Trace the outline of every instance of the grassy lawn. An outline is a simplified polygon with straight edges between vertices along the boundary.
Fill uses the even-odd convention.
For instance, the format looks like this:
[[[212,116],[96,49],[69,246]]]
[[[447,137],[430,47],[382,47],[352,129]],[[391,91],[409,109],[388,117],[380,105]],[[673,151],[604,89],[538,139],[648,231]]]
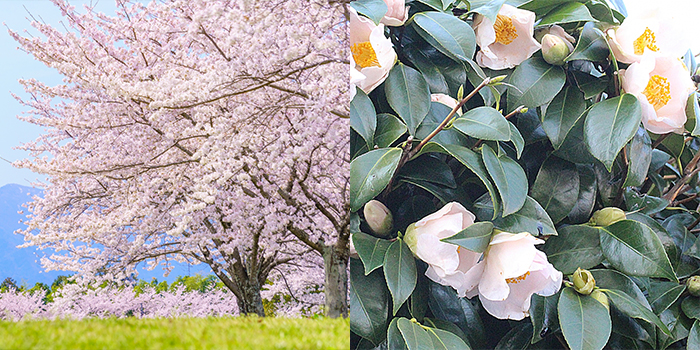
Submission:
[[[233,350],[256,349],[349,349],[349,319],[302,319],[237,317],[225,318],[127,319],[90,319],[78,321],[61,320],[53,321],[42,320],[15,322],[0,322],[0,350],[35,349],[88,349],[92,350],[107,349],[111,350],[124,349],[130,350],[153,349],[229,349]]]

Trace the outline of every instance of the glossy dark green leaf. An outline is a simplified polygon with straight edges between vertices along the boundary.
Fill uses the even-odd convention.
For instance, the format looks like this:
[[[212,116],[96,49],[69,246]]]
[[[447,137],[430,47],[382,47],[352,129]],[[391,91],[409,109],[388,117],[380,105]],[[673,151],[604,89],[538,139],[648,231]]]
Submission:
[[[658,349],[665,349],[674,343],[687,337],[693,324],[693,319],[686,317],[686,316],[681,309],[681,301],[679,300],[666,310],[660,314],[660,318],[672,332],[673,336],[669,337],[665,334],[660,332],[657,334],[658,338]]]
[[[388,313],[389,303],[388,292],[381,271],[376,271],[366,276],[364,275],[362,263],[358,259],[350,258],[350,323],[351,331],[371,341],[378,345],[386,335],[386,326],[388,318]]]
[[[548,11],[553,9],[562,4],[569,2],[569,0],[521,0],[514,4],[509,1],[512,5],[527,10],[535,12],[541,15],[546,14]]]
[[[533,332],[533,326],[529,323],[519,323],[521,324],[514,325],[500,340],[494,349],[495,350],[523,350],[527,349],[530,344],[531,337]]]
[[[645,194],[646,195],[639,195],[633,188],[627,188],[624,193],[625,202],[629,211],[638,211],[648,215],[652,215],[665,209],[670,204],[667,200]]]
[[[431,338],[425,330],[418,324],[402,317],[398,319],[397,326],[402,335],[409,350],[425,350],[432,349],[432,342]]]
[[[649,227],[638,222],[630,220],[622,220],[611,225],[600,228],[600,241],[603,254],[610,264],[618,270],[633,276],[662,277],[674,281],[678,281],[670,262],[658,237]]]
[[[652,150],[651,145],[651,140],[648,134],[644,128],[638,128],[628,147],[628,153],[629,164],[625,181],[622,187],[635,186],[640,186],[645,180],[651,160],[651,154]]]
[[[502,6],[507,0],[498,0],[496,1],[490,1],[486,3],[471,10],[470,12],[480,14],[486,17],[493,23],[495,23],[497,15]]]
[[[358,13],[370,18],[377,26],[381,20],[387,12],[388,8],[386,4],[383,0],[358,0],[350,3],[350,6],[355,9]]]
[[[401,239],[397,239],[389,247],[386,251],[383,268],[387,286],[391,294],[393,302],[394,315],[412,293],[416,285],[417,276],[415,260],[409,248]]]
[[[464,298],[459,298],[453,288],[435,283],[430,283],[431,297],[429,300],[429,306],[433,314],[436,318],[451,322],[458,326],[462,330],[469,340],[469,345],[473,348],[481,349],[486,347],[487,337],[486,330],[475,306],[468,300]]]
[[[657,326],[660,330],[669,335],[671,335],[671,331],[666,326],[653,312],[651,309],[646,307],[638,302],[633,298],[622,291],[614,289],[605,289],[604,292],[609,298],[613,305],[625,314],[631,317],[644,320]]]
[[[700,320],[695,320],[691,329],[688,336],[687,345],[687,350],[700,350]]]
[[[384,148],[370,151],[352,160],[350,167],[350,197],[351,211],[357,211],[367,202],[382,192],[389,182],[396,170],[402,154],[402,150],[398,148]]]
[[[377,124],[374,136],[374,143],[377,147],[382,148],[390,147],[395,142],[403,135],[407,132],[407,126],[396,117],[390,114],[386,114],[382,113],[382,114],[377,115]]]
[[[400,177],[413,180],[419,180],[426,181],[452,188],[457,187],[452,171],[446,163],[439,159],[428,155],[424,155],[416,159],[410,161],[403,166],[399,173]]]
[[[441,103],[435,102],[431,103],[430,111],[416,131],[415,138],[416,140],[420,140],[424,139],[436,129],[443,121],[447,115],[451,112],[452,109]],[[433,142],[442,145],[449,145],[453,144],[458,145],[463,145],[467,143],[467,138],[465,135],[453,128],[448,129],[444,129],[438,133],[431,139],[431,143]]]
[[[458,118],[453,123],[454,127],[465,134],[477,139],[499,141],[509,141],[511,138],[511,133],[510,124],[500,112],[493,108],[484,106],[471,109]]]
[[[603,261],[603,256],[600,244],[599,233],[597,228],[585,225],[572,225],[563,227],[558,230],[558,236],[549,237],[544,246],[544,250],[547,254],[548,261],[558,270],[567,275],[571,274],[578,268],[589,269],[595,267]]]
[[[468,196],[462,187],[451,188],[446,186],[436,184],[432,182],[424,180],[402,179],[400,181],[414,185],[427,191],[438,199],[444,205],[450,202],[461,202],[468,199]]]
[[[478,222],[471,225],[454,235],[443,239],[441,241],[455,244],[474,252],[481,253],[487,248],[491,239],[493,228],[493,223],[486,221],[482,222]]]
[[[558,315],[560,322],[561,329],[565,339],[571,350],[601,350],[605,345],[610,335],[612,326],[610,316],[608,311],[601,303],[589,296],[580,295],[572,288],[566,287],[561,293],[558,305]]]
[[[451,322],[445,320],[434,318],[429,318],[425,317],[424,320],[424,325],[434,328],[436,328],[444,330],[459,336],[467,345],[469,341],[464,333],[458,326]]]
[[[436,328],[427,327],[425,330],[430,337],[432,341],[432,349],[437,350],[446,350],[461,349],[470,350],[471,348],[458,336],[448,331]]]
[[[681,305],[683,311],[686,316],[693,319],[700,320],[700,298],[691,296],[683,300]]]
[[[538,25],[540,26],[565,23],[578,22],[596,21],[591,15],[587,7],[580,3],[574,2],[570,2],[560,6],[549,12],[547,14]]]
[[[622,273],[612,269],[593,269],[589,271],[593,274],[597,287],[608,289],[614,289],[623,291],[628,295],[634,298],[638,302],[648,308],[651,307],[643,293],[637,284],[635,284],[630,277]]]
[[[531,197],[541,204],[553,222],[557,223],[566,217],[576,204],[578,198],[579,188],[579,175],[576,165],[565,160],[550,156],[541,166],[530,192]]]
[[[414,290],[407,302],[408,310],[412,318],[416,319],[420,322],[424,322],[425,316],[428,310],[429,288],[429,279],[425,276],[425,272],[421,265],[417,265],[417,282]]]
[[[610,172],[614,161],[619,152],[632,138],[635,134],[641,122],[641,106],[635,96],[630,94],[624,94],[621,96],[612,98],[595,104],[589,111],[585,121],[584,132],[586,144],[592,155],[602,162]]]
[[[652,281],[648,290],[648,299],[654,313],[659,314],[665,310],[677,300],[686,288],[687,286],[673,282],[659,281]]]
[[[547,107],[546,112],[542,117],[542,127],[556,150],[561,146],[569,132],[577,121],[582,115],[586,108],[585,102],[583,98],[583,94],[577,87],[570,85],[559,92]]]
[[[487,145],[482,145],[482,158],[485,166],[489,174],[494,181],[499,192],[500,198],[503,204],[503,216],[505,217],[516,212],[521,209],[526,200],[528,189],[528,182],[525,174],[519,164],[506,155],[498,155]]]
[[[568,215],[569,221],[572,223],[582,223],[587,222],[590,217],[596,200],[597,186],[595,174],[592,167],[584,165],[577,165],[577,169],[579,173],[579,192],[577,202]]]
[[[374,136],[377,125],[377,117],[374,106],[368,96],[360,89],[356,88],[357,91],[354,97],[350,103],[350,125],[366,142],[369,148],[374,147]]]
[[[616,22],[610,8],[604,0],[588,0],[585,4],[588,8],[592,16],[599,21],[612,24]]]
[[[512,74],[509,81],[515,88],[508,88],[508,106],[514,108],[520,105],[525,105],[526,107],[533,108],[543,105],[551,101],[564,86],[566,79],[564,71],[561,67],[550,65],[541,58],[537,57],[532,57],[519,65]]]
[[[560,328],[558,320],[558,313],[557,308],[559,297],[559,293],[546,297],[535,294],[532,295],[529,312],[530,314],[530,318],[533,328],[531,343],[535,343],[538,342],[550,334],[554,334]]]
[[[607,88],[609,81],[609,77],[605,75],[598,77],[592,75],[585,72],[577,71],[573,71],[572,75],[576,83],[579,88],[584,94],[584,99],[590,99],[594,97],[602,92]]]
[[[393,350],[408,350],[406,343],[399,329],[397,324],[400,317],[395,317],[397,318],[393,318],[389,324],[387,331],[387,348]]]
[[[442,53],[449,57],[457,61],[465,61],[472,58],[476,49],[476,41],[474,32],[470,25],[454,16],[449,14],[434,12],[421,12],[412,17],[414,27],[421,37]]]
[[[566,61],[579,60],[584,60],[596,62],[601,62],[607,59],[609,54],[609,50],[605,34],[602,32],[591,23],[587,23],[584,27],[579,38],[576,46],[573,52],[567,57]]]
[[[502,231],[511,232],[529,232],[535,236],[546,235],[558,235],[554,225],[544,209],[534,199],[527,197],[523,206],[519,211],[504,218],[499,216],[493,220],[494,226]],[[475,213],[479,220],[485,221],[491,219],[493,215],[493,205],[488,196],[484,195],[475,201]]]
[[[700,136],[700,123],[697,122],[700,118],[700,105],[698,102],[698,92],[693,92],[689,97],[686,106],[686,113],[688,120],[686,124],[686,129],[691,132],[691,136]]]
[[[511,123],[509,123],[510,128],[511,132],[511,141],[513,144],[516,150],[516,155],[519,160],[521,156],[525,146],[525,141],[523,137],[515,125]]]
[[[415,135],[416,130],[430,110],[430,91],[427,83],[420,72],[412,68],[401,63],[397,63],[391,70],[384,84],[386,97],[388,102],[391,107],[406,124],[411,135]]]
[[[584,112],[584,115],[576,122],[567,135],[560,148],[553,153],[554,155],[578,164],[589,164],[597,162],[594,156],[589,152],[588,148],[585,144],[584,137],[584,129],[587,112]]]
[[[477,86],[482,83],[487,76],[481,67],[473,60],[467,60],[468,65],[471,69],[467,69],[467,76],[470,82],[473,86]],[[492,106],[496,103],[496,98],[494,94],[495,87],[481,88],[479,92],[484,102],[484,106]]]
[[[421,3],[425,4],[434,9],[438,11],[442,11],[443,10],[443,6],[444,4],[442,0],[415,0]]]
[[[391,241],[380,239],[370,235],[360,232],[354,232],[352,235],[353,244],[364,266],[365,275],[367,275],[376,269],[382,266],[383,264],[386,251],[391,243]]]

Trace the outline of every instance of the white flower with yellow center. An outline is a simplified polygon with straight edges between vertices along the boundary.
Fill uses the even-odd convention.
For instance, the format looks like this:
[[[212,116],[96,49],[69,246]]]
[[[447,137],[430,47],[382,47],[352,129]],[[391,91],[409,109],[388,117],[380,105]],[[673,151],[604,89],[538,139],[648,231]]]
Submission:
[[[645,60],[633,64],[621,72],[623,79],[622,89],[626,92],[635,95],[641,104],[642,110],[642,122],[648,131],[658,134],[665,134],[671,132],[682,133],[687,119],[685,112],[686,104],[689,94],[694,91],[695,87],[684,64],[677,58],[658,56],[652,60]]]
[[[607,30],[608,41],[617,61],[629,64],[639,62],[645,57],[652,58],[659,55],[674,57],[681,57],[687,50],[686,37],[678,20],[674,18],[672,14],[660,9],[651,9],[641,13],[628,16],[619,27]]]
[[[475,216],[460,204],[456,202],[450,202],[438,211],[425,217],[407,228],[404,240],[415,256],[428,264],[426,276],[437,283],[453,287],[463,297],[465,293],[465,273],[475,265],[482,254],[470,251],[453,244],[443,242],[440,240],[454,235],[474,223]]]
[[[474,19],[474,29],[476,36],[476,42],[480,49],[476,56],[476,61],[479,66],[497,70],[514,67],[530,57],[535,52],[540,49],[540,45],[533,37],[535,16],[533,12],[516,8],[505,3],[501,8],[494,22],[484,16],[477,14]]]
[[[530,305],[530,300],[533,293],[545,296],[553,295],[559,290],[562,282],[563,275],[548,262],[545,254],[535,248],[535,244],[541,244],[545,242],[526,232],[516,234],[501,232],[493,237],[487,249],[484,253],[483,259],[465,274],[466,296],[470,298],[477,295],[486,311],[497,318],[519,320],[527,316]]]
[[[356,70],[364,76],[364,80],[360,75],[351,72],[351,76],[355,85],[368,94],[385,80],[396,61],[397,57],[390,40],[384,36],[384,24],[375,25],[370,19],[358,15],[354,8],[349,8],[350,14],[350,45],[352,56],[351,65],[351,69]]]

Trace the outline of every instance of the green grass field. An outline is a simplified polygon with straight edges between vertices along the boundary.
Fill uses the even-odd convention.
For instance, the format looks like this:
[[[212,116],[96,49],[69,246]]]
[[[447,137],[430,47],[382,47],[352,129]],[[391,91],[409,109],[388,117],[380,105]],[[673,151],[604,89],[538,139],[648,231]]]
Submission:
[[[349,349],[349,319],[301,319],[238,317],[236,318],[218,318],[134,319],[90,319],[78,321],[59,320],[55,321],[42,320],[15,322],[0,322],[0,350],[35,349],[86,349],[93,350],[106,349],[110,350],[125,349],[130,350],[153,349],[229,349],[233,350],[258,349]]]

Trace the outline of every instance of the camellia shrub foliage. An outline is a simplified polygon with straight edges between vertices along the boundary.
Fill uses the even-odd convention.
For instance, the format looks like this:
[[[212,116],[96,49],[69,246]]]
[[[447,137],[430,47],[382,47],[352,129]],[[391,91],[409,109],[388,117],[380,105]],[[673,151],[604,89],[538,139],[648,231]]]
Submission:
[[[628,15],[621,1],[582,0],[480,1],[450,0],[359,0],[349,4],[351,62],[351,183],[352,241],[350,265],[351,349],[700,349],[700,260],[698,179],[700,154],[696,62],[687,41],[691,34],[672,13],[683,9],[651,9]]]

